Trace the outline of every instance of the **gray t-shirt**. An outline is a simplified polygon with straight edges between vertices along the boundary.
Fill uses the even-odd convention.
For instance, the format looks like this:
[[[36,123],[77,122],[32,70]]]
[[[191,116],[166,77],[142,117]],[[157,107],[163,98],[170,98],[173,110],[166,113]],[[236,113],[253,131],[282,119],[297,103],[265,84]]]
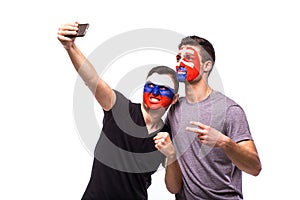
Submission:
[[[252,140],[246,116],[242,108],[235,102],[219,92],[213,91],[209,97],[202,101],[194,104],[189,104],[185,98],[181,98],[178,103],[172,106],[169,111],[166,120],[166,124],[170,126],[172,135],[173,142],[177,151],[178,161],[182,171],[183,177],[183,186],[180,192],[176,195],[176,199],[181,200],[185,199],[189,200],[212,199],[229,200],[243,199],[242,190],[242,171],[237,168],[226,155],[222,149],[210,147],[201,143],[197,137],[197,134],[185,130],[186,127],[193,127],[189,121],[196,121],[214,128],[218,130],[236,142],[247,140]]]

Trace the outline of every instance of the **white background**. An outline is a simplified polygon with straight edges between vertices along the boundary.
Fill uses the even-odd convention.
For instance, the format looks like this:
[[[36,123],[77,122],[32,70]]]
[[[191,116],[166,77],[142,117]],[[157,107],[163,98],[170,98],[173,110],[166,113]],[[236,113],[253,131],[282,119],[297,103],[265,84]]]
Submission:
[[[299,72],[300,62],[298,58],[300,41],[299,20],[300,16],[297,1],[250,1],[244,2],[236,0],[208,1],[195,0],[177,1],[112,1],[68,1],[23,1],[2,1],[0,7],[1,25],[0,36],[1,65],[0,82],[0,162],[0,199],[80,199],[88,182],[92,163],[92,157],[82,143],[76,129],[73,116],[73,92],[77,75],[70,62],[66,53],[56,38],[56,34],[60,24],[71,21],[89,22],[91,26],[86,36],[76,42],[87,56],[103,42],[120,33],[140,28],[162,28],[178,32],[184,35],[198,35],[209,39],[214,45],[216,52],[216,66],[221,76],[226,95],[238,102],[246,111],[250,126],[261,158],[263,168],[258,178],[244,174],[244,195],[246,200],[271,199],[298,199],[298,184],[291,184],[299,179],[299,125]],[[149,191],[149,200],[166,199],[175,199],[165,190],[163,182],[163,170],[159,170]],[[166,63],[175,63],[175,59],[166,56]],[[126,67],[119,71],[119,76],[126,72]]]

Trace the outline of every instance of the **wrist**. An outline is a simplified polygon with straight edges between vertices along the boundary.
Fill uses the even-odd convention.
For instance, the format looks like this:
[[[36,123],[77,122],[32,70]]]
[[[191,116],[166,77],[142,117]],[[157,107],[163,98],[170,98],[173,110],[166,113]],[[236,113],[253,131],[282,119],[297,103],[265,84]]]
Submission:
[[[176,152],[169,154],[166,158],[168,163],[170,164],[171,163],[177,160]]]
[[[219,145],[221,148],[225,150],[226,149],[230,146],[230,144],[232,141],[230,138],[224,135],[223,135],[222,139]]]
[[[69,44],[71,43],[66,43],[68,44],[63,44],[63,47],[68,51],[74,49],[75,49],[75,44],[73,43]]]

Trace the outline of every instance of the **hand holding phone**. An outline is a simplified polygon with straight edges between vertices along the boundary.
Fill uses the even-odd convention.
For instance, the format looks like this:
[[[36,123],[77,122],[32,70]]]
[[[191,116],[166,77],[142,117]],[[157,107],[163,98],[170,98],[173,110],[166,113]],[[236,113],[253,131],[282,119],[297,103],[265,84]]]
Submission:
[[[81,37],[85,36],[86,33],[89,27],[89,24],[87,23],[83,24],[78,24],[78,30],[76,35],[68,35],[66,36],[71,38],[74,37]]]

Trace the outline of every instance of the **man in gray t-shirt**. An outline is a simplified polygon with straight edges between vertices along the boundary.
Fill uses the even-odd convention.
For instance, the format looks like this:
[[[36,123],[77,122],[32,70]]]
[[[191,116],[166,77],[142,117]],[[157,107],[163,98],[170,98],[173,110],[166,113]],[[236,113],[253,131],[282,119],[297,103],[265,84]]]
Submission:
[[[242,188],[242,171],[250,174],[256,176],[261,172],[261,166],[260,159],[250,132],[246,116],[242,108],[232,100],[221,93],[212,89],[209,85],[207,81],[215,60],[215,53],[213,47],[210,42],[197,36],[190,36],[183,39],[179,47],[179,52],[177,56],[177,64],[176,68],[179,80],[185,83],[185,87],[186,97],[181,98],[179,102],[171,107],[166,118],[166,123],[170,127],[172,135],[172,139],[176,149],[176,153],[181,173],[176,172],[181,179],[176,178],[172,183],[172,187],[179,188],[178,191],[171,191],[176,194],[176,199],[181,200],[219,199],[224,200],[243,199]],[[170,169],[166,169],[169,170],[166,174],[175,174]],[[166,183],[168,188],[170,183]]]

